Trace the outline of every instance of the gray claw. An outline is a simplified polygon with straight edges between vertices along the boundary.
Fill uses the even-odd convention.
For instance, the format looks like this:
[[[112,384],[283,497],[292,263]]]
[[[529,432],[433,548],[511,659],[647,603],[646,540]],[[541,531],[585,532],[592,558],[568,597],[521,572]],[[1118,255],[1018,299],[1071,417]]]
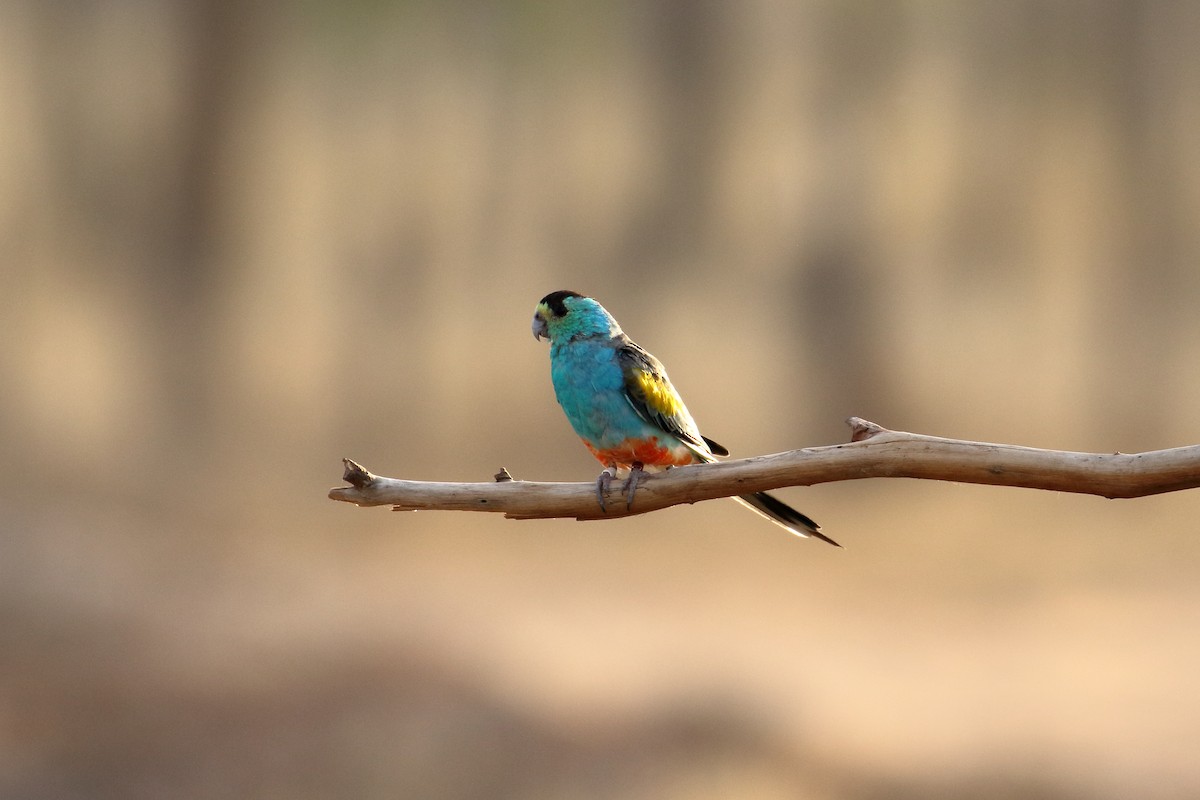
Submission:
[[[603,470],[598,477],[596,483],[596,494],[600,508],[603,513],[607,513],[607,510],[604,495],[608,489],[615,475],[615,470],[612,466]]]
[[[626,497],[627,510],[631,510],[636,490],[644,473],[644,465],[639,462],[633,462],[630,473],[623,491]]]

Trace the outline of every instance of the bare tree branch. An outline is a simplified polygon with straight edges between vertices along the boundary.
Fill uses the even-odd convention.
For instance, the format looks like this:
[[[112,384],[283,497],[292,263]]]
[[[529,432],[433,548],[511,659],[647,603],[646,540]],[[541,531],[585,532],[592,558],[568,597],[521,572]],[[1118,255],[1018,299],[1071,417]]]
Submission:
[[[344,479],[351,485],[330,490],[329,498],[362,506],[392,505],[395,510],[455,510],[501,512],[511,519],[550,518],[603,519],[645,513],[676,505],[792,486],[875,477],[900,477],[1019,487],[1099,495],[1108,498],[1130,498],[1200,487],[1200,445],[1134,454],[1101,454],[1046,450],[1012,445],[972,442],[888,430],[854,416],[847,421],[853,431],[851,443],[790,451],[778,454],[675,469],[643,477],[632,509],[627,509],[615,481],[606,513],[600,510],[593,483],[550,483],[513,480],[503,468],[493,483],[450,483],[402,480],[376,476],[346,458]]]

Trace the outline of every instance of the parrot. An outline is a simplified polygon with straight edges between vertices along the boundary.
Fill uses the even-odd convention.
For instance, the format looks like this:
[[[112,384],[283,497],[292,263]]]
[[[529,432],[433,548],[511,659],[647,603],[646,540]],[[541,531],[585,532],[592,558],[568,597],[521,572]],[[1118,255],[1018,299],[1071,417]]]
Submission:
[[[531,327],[535,340],[550,340],[551,379],[556,397],[568,420],[589,451],[604,467],[595,484],[601,511],[606,511],[604,495],[618,473],[629,470],[623,493],[630,509],[642,473],[686,465],[709,463],[729,454],[726,448],[702,434],[659,360],[629,338],[612,315],[596,300],[573,291],[561,290],[548,293],[536,306]],[[768,493],[756,492],[732,498],[801,538],[814,537],[839,547],[837,542],[820,532],[819,524]]]

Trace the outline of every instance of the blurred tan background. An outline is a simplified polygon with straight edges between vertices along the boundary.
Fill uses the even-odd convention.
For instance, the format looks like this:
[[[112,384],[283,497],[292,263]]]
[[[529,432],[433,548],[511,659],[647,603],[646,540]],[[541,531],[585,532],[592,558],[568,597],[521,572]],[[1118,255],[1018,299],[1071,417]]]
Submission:
[[[383,475],[485,481],[502,465],[526,480],[592,480],[598,470],[553,403],[545,346],[529,337],[535,301],[559,287],[596,295],[667,366],[704,430],[742,456],[844,441],[851,413],[897,429],[1053,448],[1134,452],[1200,442],[1200,3],[459,2],[12,2],[0,9],[0,442],[0,797],[65,798],[1179,798],[1200,796],[1200,492],[1124,501],[996,488],[879,479],[782,491],[847,549],[795,539],[730,503],[709,503],[611,523],[511,522],[497,516],[361,510],[325,499],[348,455]]]

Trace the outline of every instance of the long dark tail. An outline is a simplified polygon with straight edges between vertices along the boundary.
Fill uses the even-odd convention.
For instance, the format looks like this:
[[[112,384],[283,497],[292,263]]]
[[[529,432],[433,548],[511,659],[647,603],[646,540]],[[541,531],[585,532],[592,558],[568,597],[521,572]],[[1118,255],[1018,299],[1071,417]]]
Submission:
[[[805,537],[815,537],[835,546],[842,547],[837,542],[820,532],[820,526],[810,518],[767,493],[761,492],[734,497],[734,499],[798,536]]]

